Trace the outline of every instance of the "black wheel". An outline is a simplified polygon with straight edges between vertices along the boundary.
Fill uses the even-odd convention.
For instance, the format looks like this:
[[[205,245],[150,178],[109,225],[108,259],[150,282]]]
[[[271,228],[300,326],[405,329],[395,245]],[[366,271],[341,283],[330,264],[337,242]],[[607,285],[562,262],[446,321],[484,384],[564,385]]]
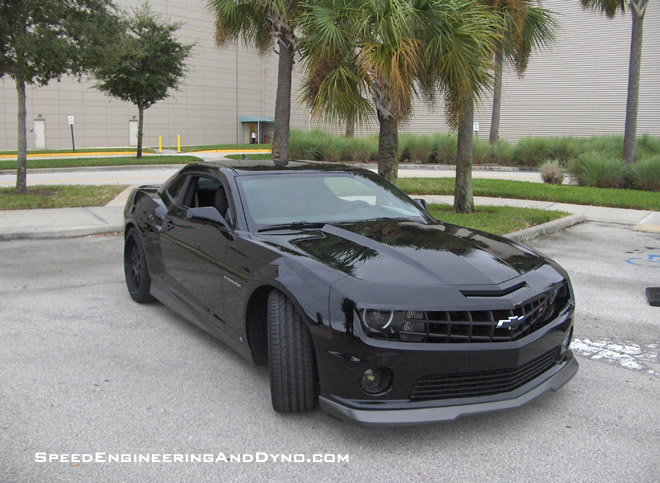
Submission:
[[[142,242],[136,230],[132,228],[126,233],[124,252],[124,260],[125,278],[128,290],[133,300],[139,303],[148,303],[155,300],[150,293],[150,289],[151,281],[147,265],[146,258]]]
[[[293,305],[284,294],[276,290],[272,290],[269,294],[268,301],[268,344],[270,383],[273,409],[278,412],[287,413],[294,413],[308,411],[316,407],[317,395],[316,366],[311,338],[298,313]]]

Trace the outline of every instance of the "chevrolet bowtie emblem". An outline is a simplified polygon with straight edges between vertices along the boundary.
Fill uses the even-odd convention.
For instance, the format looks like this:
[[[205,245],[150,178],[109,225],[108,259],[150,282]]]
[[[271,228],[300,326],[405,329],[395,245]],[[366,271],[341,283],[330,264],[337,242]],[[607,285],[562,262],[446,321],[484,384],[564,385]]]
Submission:
[[[496,328],[505,328],[511,329],[518,326],[524,319],[526,317],[524,316],[511,316],[506,319],[502,319],[497,322]]]

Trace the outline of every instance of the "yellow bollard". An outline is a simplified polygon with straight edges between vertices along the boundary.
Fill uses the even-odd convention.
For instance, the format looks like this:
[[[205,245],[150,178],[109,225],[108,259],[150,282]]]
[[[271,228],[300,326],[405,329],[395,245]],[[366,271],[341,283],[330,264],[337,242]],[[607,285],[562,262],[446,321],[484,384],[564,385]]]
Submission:
[[[179,153],[181,152],[181,148],[180,135],[177,135],[177,152]]]
[[[162,136],[159,136],[158,141],[158,149],[160,155],[162,152]]]

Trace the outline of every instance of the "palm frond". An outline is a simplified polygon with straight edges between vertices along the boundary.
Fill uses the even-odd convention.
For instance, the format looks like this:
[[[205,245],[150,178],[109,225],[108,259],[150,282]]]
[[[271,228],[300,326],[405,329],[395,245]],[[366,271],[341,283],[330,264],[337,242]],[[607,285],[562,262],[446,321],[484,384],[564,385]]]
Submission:
[[[607,17],[612,18],[619,12],[624,13],[626,8],[627,0],[580,0],[582,8],[597,11],[606,15]]]

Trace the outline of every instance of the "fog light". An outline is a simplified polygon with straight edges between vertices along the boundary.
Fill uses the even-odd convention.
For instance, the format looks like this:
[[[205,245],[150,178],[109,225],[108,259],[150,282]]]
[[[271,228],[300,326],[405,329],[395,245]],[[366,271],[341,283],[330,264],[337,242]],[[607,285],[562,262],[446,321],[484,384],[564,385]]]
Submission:
[[[392,377],[390,371],[385,368],[369,368],[363,373],[360,384],[364,392],[373,395],[382,393],[386,391],[390,388]]]

